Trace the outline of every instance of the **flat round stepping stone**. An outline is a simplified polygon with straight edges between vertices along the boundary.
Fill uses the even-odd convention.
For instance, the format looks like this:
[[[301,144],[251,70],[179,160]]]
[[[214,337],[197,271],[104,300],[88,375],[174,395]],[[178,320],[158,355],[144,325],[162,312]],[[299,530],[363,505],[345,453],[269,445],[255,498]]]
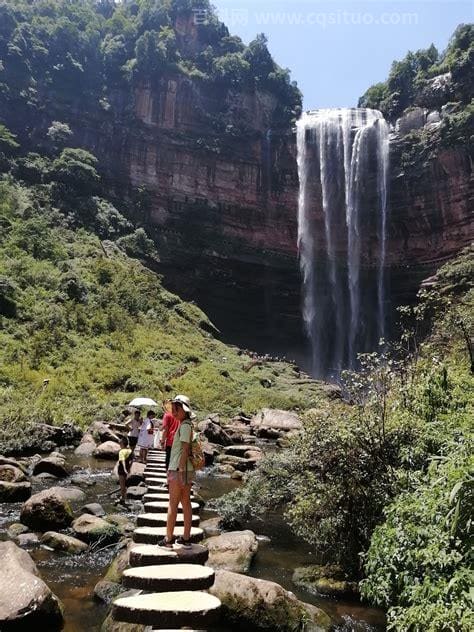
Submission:
[[[145,513],[137,516],[137,527],[146,526],[158,527],[161,526],[166,526],[167,522],[167,513]],[[184,517],[182,513],[178,513],[176,520],[176,525],[184,525]],[[201,518],[197,515],[192,515],[192,525],[198,526]]]
[[[213,585],[215,574],[212,568],[207,567],[195,564],[168,564],[164,565],[137,567],[125,570],[122,577],[122,583],[126,588],[143,590],[149,592],[162,592],[194,590],[205,590]]]
[[[169,500],[169,493],[164,490],[160,492],[147,492],[143,497],[143,503],[154,502],[164,502],[167,507]]]
[[[150,513],[159,513],[164,510],[167,511],[168,507],[168,501],[164,500],[165,501],[159,500],[157,501],[155,500],[151,502],[145,502],[144,507],[145,512]],[[193,502],[191,504],[192,510],[200,511],[200,507],[199,503]],[[181,502],[180,505],[181,507]]]
[[[176,563],[199,564],[204,565],[207,561],[209,556],[209,552],[207,548],[199,544],[193,544],[188,548],[170,549],[149,544],[137,544],[132,546],[129,555],[129,562],[131,567]]]
[[[168,495],[169,496],[168,486],[165,484],[154,483],[156,484],[148,484],[147,487],[147,492],[150,493],[164,493]]]
[[[137,527],[134,531],[132,537],[133,541],[137,543],[152,544],[156,544],[166,536],[166,526],[158,527],[143,526],[145,527]],[[203,530],[198,527],[192,526],[190,537],[191,541],[196,543],[202,541],[204,534]],[[181,526],[176,526],[174,532],[174,536],[182,536],[184,532],[184,528]]]
[[[147,465],[144,470],[145,473],[150,472],[155,472],[166,473],[166,469],[164,466],[156,465]]]
[[[206,627],[214,623],[218,619],[221,603],[218,598],[207,593],[196,591],[177,591],[160,593],[144,594],[116,599],[112,605],[112,617],[116,620],[130,623],[156,626],[157,622],[162,626],[179,628],[185,626],[202,626]]]
[[[145,480],[162,480],[166,481],[168,476],[164,473],[155,472],[151,473],[152,472],[145,474]]]

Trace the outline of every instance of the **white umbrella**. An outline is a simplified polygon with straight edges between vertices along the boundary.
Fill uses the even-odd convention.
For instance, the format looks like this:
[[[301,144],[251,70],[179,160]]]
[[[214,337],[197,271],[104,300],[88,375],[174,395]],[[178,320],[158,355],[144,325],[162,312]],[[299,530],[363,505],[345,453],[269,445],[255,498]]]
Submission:
[[[151,407],[159,405],[153,400],[154,399],[144,397],[137,397],[132,400],[129,404],[129,406],[140,408],[141,407]]]

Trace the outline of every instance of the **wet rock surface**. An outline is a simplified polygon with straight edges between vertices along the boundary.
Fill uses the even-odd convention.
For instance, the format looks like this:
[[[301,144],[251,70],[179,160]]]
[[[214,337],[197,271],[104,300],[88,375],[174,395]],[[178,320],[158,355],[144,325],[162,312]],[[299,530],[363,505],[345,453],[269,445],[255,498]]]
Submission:
[[[93,452],[93,455],[97,458],[109,460],[117,460],[120,447],[118,442],[108,440],[98,445]]]
[[[72,528],[76,537],[88,543],[93,543],[99,541],[104,545],[118,541],[121,535],[120,529],[115,525],[99,517],[88,514],[83,514],[73,521]]]
[[[293,582],[298,586],[302,587],[312,593],[332,597],[353,597],[358,595],[358,583],[349,579],[339,566],[333,565],[313,565],[296,568],[293,574]]]
[[[28,553],[22,550],[12,542],[0,542],[0,619],[2,632],[26,632],[36,628],[54,632],[62,629],[63,619],[60,602],[39,576],[36,566]]]
[[[71,473],[66,463],[66,459],[61,454],[54,453],[42,459],[35,464],[33,468],[33,475],[36,475],[44,473],[50,474],[58,478],[65,478]]]
[[[35,530],[41,531],[45,531],[57,528],[64,528],[69,526],[73,519],[73,512],[71,506],[71,500],[67,492],[72,490],[66,490],[66,488],[55,487],[45,490],[34,495],[25,502],[21,510],[20,519],[22,523]]]
[[[14,482],[0,481],[0,502],[5,503],[21,502],[27,499],[31,496],[31,484],[28,482],[20,482],[16,483]]]
[[[76,554],[84,552],[88,550],[88,545],[82,541],[66,534],[50,531],[43,534],[41,538],[41,543],[55,550],[71,554]]]

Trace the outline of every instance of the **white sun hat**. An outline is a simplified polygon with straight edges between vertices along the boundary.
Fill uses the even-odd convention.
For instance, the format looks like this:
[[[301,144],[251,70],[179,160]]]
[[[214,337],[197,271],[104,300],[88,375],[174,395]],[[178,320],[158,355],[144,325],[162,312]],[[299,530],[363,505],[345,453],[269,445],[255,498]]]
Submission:
[[[184,395],[177,395],[173,398],[172,402],[175,403],[179,403],[188,414],[190,419],[194,419],[196,416],[194,412],[192,411],[189,397],[188,397]]]

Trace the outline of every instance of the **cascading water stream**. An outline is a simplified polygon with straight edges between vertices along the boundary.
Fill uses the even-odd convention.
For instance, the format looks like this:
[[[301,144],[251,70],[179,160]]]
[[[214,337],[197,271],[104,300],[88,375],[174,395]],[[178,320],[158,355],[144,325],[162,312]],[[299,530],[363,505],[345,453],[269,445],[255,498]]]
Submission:
[[[297,125],[298,170],[300,183],[298,213],[298,243],[303,283],[303,317],[312,348],[313,371],[316,376],[338,376],[344,368],[356,366],[358,353],[372,349],[386,333],[386,308],[385,271],[387,212],[387,189],[389,157],[389,127],[379,111],[367,109],[337,109],[333,110],[320,110],[303,114]],[[375,232],[377,247],[375,258],[367,253],[367,245]],[[376,269],[375,277],[366,270],[370,265]],[[320,207],[323,211],[323,226],[320,220]]]

